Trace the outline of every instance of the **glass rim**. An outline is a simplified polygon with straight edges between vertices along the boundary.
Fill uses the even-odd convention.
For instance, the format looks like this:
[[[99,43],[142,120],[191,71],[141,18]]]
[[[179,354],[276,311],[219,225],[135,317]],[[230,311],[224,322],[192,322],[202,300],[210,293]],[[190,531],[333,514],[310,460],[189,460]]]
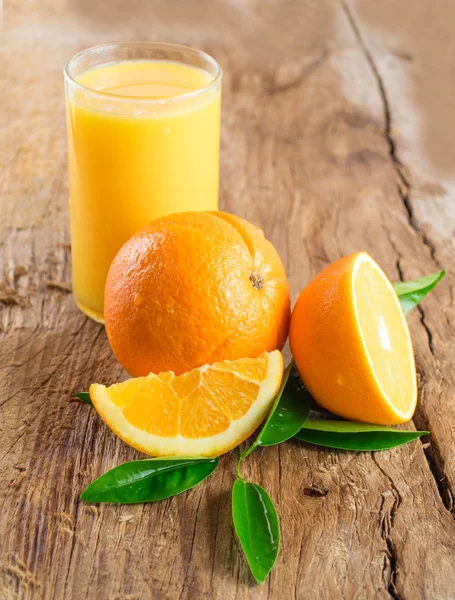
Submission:
[[[222,70],[217,60],[205,52],[188,46],[165,42],[141,41],[127,41],[123,42],[114,42],[92,46],[81,51],[68,60],[63,69],[65,81],[84,93],[88,92],[100,98],[114,99],[125,102],[132,100],[139,100],[145,103],[158,104],[162,105],[174,101],[183,101],[188,98],[195,97],[209,91],[217,85],[222,80]],[[206,84],[191,91],[166,98],[151,98],[140,96],[128,96],[97,90],[82,84],[75,79],[70,73],[70,69],[73,63],[91,52],[107,48],[113,48],[117,46],[153,46],[159,49],[172,49],[183,52],[188,51],[206,60],[213,66],[216,73],[213,80]],[[177,62],[185,63],[179,61],[172,61]],[[108,62],[104,64],[112,64]]]

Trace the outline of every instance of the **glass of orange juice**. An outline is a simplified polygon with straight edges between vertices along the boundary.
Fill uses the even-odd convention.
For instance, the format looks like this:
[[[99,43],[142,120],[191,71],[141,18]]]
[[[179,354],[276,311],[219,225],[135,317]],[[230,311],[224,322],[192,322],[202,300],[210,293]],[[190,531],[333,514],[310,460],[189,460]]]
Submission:
[[[83,51],[70,60],[64,69],[67,113],[73,292],[78,307],[91,318],[103,322],[104,285],[110,264],[120,247],[133,233],[153,220],[170,213],[193,210],[218,210],[218,194],[221,87],[222,70],[213,58],[198,50],[172,44],[148,42],[129,42],[99,46]]]

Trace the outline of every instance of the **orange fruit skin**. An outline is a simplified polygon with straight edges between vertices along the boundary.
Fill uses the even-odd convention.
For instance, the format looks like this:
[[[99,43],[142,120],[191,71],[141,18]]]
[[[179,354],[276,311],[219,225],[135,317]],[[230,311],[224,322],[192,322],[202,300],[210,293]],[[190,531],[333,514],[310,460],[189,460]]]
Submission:
[[[292,313],[289,336],[291,349],[297,368],[306,386],[320,406],[346,419],[382,425],[391,425],[400,423],[409,419],[402,419],[384,402],[376,380],[368,362],[356,320],[352,288],[352,270],[357,254],[353,254],[331,264],[312,280],[299,297]]]
[[[237,216],[221,212],[185,212],[167,216],[151,223],[127,241],[112,262],[106,282],[104,315],[107,334],[114,354],[123,367],[134,377],[171,370],[177,375],[205,364],[246,357],[255,358],[264,352],[282,348],[287,337],[290,318],[290,300],[288,284],[283,265],[275,249],[258,228]]]

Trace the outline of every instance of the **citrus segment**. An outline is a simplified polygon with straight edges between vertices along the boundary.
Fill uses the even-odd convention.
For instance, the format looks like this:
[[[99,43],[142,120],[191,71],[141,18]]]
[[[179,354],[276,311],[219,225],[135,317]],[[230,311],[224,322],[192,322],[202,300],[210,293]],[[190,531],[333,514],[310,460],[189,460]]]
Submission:
[[[97,411],[109,427],[128,444],[145,453],[154,456],[217,456],[235,447],[250,435],[265,417],[271,406],[281,383],[283,372],[283,359],[280,351],[276,350],[253,359],[248,358],[220,362],[210,366],[206,365],[178,376],[170,372],[133,379],[107,387],[94,383],[90,388],[90,396]]]
[[[324,269],[302,292],[292,314],[290,332],[291,349],[298,369],[306,386],[320,405],[338,415],[348,419],[386,425],[402,423],[412,418],[416,405],[417,391],[414,356],[408,327],[398,299],[392,285],[375,261],[367,253],[358,253],[343,258]]]
[[[258,383],[265,378],[267,371],[267,364],[263,361],[258,361],[255,359],[245,358],[239,364],[237,360],[233,363],[226,361],[223,366],[224,371],[228,372],[232,372],[238,377],[242,377],[247,380]]]
[[[177,398],[168,393],[168,383],[157,378],[151,378],[147,381],[138,381],[140,389],[132,395],[130,400],[123,409],[123,413],[125,417],[133,426],[142,428],[152,434],[171,436],[177,435],[178,431],[178,420],[179,408]],[[147,410],[147,405],[151,396],[154,401],[154,409],[153,413]],[[128,386],[122,395],[124,396],[128,394]]]

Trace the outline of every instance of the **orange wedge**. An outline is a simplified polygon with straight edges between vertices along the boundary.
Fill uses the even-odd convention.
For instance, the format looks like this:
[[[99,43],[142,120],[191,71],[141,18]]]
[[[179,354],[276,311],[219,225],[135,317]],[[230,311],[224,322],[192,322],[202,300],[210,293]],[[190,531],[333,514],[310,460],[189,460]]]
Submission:
[[[108,426],[125,442],[140,451],[152,456],[217,456],[230,450],[250,436],[268,413],[281,383],[283,372],[283,359],[280,351],[276,350],[253,359],[245,358],[206,365],[176,376],[171,371],[132,379],[107,387],[94,383],[90,388],[90,397],[97,411]]]
[[[302,379],[318,403],[328,410],[347,419],[385,425],[403,423],[411,418],[415,410],[417,398],[416,369],[410,334],[399,300],[388,278],[372,258],[367,253],[357,253],[341,259],[324,269],[302,292],[292,314],[290,332],[291,349]]]

